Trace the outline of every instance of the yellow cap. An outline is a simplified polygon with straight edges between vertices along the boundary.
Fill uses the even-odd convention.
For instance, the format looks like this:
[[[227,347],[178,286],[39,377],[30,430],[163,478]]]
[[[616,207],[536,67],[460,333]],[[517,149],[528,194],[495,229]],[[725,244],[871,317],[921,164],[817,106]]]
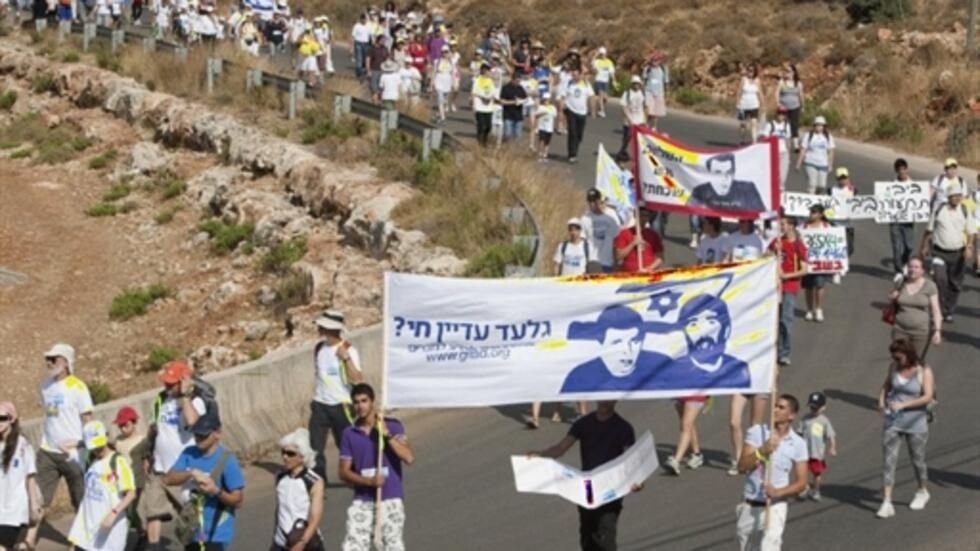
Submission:
[[[957,167],[958,163],[956,159],[951,157],[945,160],[944,165],[945,168],[953,167]]]
[[[836,171],[836,176],[839,180],[839,178],[844,178],[849,177],[849,172],[847,168],[845,167],[839,167]]]

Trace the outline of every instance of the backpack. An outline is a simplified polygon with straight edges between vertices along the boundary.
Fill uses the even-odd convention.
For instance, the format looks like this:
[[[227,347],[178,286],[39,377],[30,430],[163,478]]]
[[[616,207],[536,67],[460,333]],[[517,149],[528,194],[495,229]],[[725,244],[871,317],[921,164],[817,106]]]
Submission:
[[[217,391],[213,385],[198,376],[194,375],[192,378],[192,397],[202,399],[205,403],[206,411],[217,411]],[[166,390],[160,392],[154,402],[152,416],[152,421],[155,426],[158,423],[162,405],[169,396]]]
[[[206,498],[203,494],[192,493],[191,498],[179,507],[174,523],[175,534],[180,544],[186,546],[197,543],[203,544],[212,540],[225,508],[219,500],[208,535],[204,533],[204,514],[203,509]],[[223,448],[220,457],[210,473],[211,479],[220,487],[222,475],[231,454]]]
[[[586,263],[588,263],[590,256],[589,242],[588,238],[583,240],[584,248],[584,254]],[[563,261],[565,256],[566,251],[569,241],[563,241],[561,245],[560,253]],[[560,267],[560,271],[563,270],[563,262]]]

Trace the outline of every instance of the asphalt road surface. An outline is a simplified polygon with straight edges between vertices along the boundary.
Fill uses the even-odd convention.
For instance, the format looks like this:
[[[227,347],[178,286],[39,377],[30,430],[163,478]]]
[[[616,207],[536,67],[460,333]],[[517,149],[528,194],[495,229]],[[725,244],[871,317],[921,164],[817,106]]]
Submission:
[[[902,451],[895,490],[896,516],[888,521],[873,517],[880,500],[882,420],[874,404],[888,364],[889,327],[879,320],[891,282],[888,227],[860,221],[851,271],[840,286],[828,285],[824,323],[805,322],[799,309],[794,326],[793,366],[782,369],[779,388],[804,400],[809,391],[823,390],[830,400],[827,414],[838,431],[839,456],[830,459],[821,502],[791,502],[784,548],[796,550],[906,549],[980,550],[980,323],[980,280],[969,274],[954,323],[945,325],[943,345],[930,349],[928,361],[936,370],[940,404],[937,420],[931,427],[927,453],[932,499],[925,510],[915,513],[907,508],[916,487],[906,452]],[[527,405],[509,407],[427,411],[411,417],[406,422],[418,462],[405,470],[407,524],[405,536],[408,549],[429,551],[522,550],[533,551],[578,549],[577,514],[573,505],[557,498],[515,493],[508,456],[551,445],[565,434],[569,425],[544,422],[540,431],[526,431],[520,419]],[[720,398],[711,414],[701,417],[699,428],[706,465],[677,477],[654,473],[641,493],[626,497],[618,534],[619,548],[626,551],[652,549],[702,550],[735,548],[734,508],[741,498],[743,478],[726,476],[729,447],[727,398]],[[272,535],[274,463],[265,463],[249,469],[245,503],[238,513],[235,549],[266,549]],[[675,413],[669,401],[620,402],[618,410],[640,432],[653,431],[661,459],[672,453],[678,432]],[[730,121],[671,113],[661,127],[672,136],[691,144],[713,146],[731,144],[738,136]],[[594,153],[600,140],[611,150],[619,148],[621,119],[618,107],[610,106],[607,119],[589,119],[579,165],[568,167],[584,192],[594,179]],[[328,549],[338,549],[344,534],[345,512],[351,498],[351,490],[336,484],[336,448],[331,439],[326,511],[322,526]],[[840,146],[836,165],[848,167],[861,193],[873,193],[873,180],[890,178],[893,156],[852,152]],[[667,229],[667,262],[692,262],[686,217],[674,215]],[[454,114],[445,127],[465,138],[475,134],[471,112],[464,110]],[[787,183],[790,190],[803,191],[802,176],[794,172]],[[564,136],[555,136],[552,152],[564,156]],[[934,175],[912,162],[912,177],[927,178]],[[577,446],[564,458],[569,464],[578,465]],[[342,67],[348,56],[338,51],[335,60]]]

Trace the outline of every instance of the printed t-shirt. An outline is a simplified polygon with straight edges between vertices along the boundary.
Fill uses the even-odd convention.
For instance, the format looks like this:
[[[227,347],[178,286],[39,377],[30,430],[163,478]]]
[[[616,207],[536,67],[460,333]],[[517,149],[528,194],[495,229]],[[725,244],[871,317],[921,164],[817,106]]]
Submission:
[[[50,378],[46,379],[41,388],[41,401],[45,414],[41,448],[48,451],[60,452],[59,445],[65,442],[82,442],[82,426],[81,415],[92,412],[93,405],[87,385],[72,374],[63,379],[57,380]],[[80,462],[81,457],[77,456],[76,460]]]
[[[714,237],[709,236],[706,234],[700,239],[696,253],[697,260],[704,264],[710,264],[719,263],[723,260],[729,237],[726,232]]]
[[[125,549],[129,523],[125,513],[117,515],[116,520],[111,529],[106,531],[100,529],[101,522],[121,502],[123,493],[135,490],[134,476],[127,458],[121,454],[110,452],[89,467],[84,476],[85,489],[83,498],[70,530],[68,538],[73,544],[89,551],[116,551]],[[111,467],[115,456],[115,470]]]
[[[569,241],[565,241],[559,244],[557,248],[553,259],[555,263],[560,265],[560,275],[580,275],[586,273],[586,263],[593,259],[594,252],[591,247],[587,247],[585,239],[580,239],[578,243],[573,243]]]
[[[35,453],[33,448],[22,434],[15,443],[16,448],[8,468],[5,472],[0,462],[0,515],[0,526],[20,526],[28,524],[30,512],[29,498],[26,483],[29,476],[37,474]],[[5,451],[5,442],[0,439],[0,459]]]
[[[188,421],[184,418],[181,400],[173,397],[169,397],[160,404],[159,417],[156,421],[157,434],[154,446],[154,472],[165,473],[170,470],[182,452],[194,443],[193,435],[188,429]],[[206,404],[203,399],[196,397],[191,399],[193,408],[200,415],[204,415],[206,411]]]
[[[757,259],[762,256],[766,248],[762,237],[756,233],[744,234],[739,232],[728,235],[725,252],[731,256],[732,261],[744,261]]]

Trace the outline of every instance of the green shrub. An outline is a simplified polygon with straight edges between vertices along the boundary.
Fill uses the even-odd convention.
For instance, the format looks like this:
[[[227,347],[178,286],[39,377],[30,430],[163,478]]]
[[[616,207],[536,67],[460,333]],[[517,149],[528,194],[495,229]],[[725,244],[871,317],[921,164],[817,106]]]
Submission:
[[[93,217],[115,216],[119,213],[119,209],[115,204],[111,203],[100,202],[90,207],[86,211],[86,215]]]
[[[74,151],[79,152],[83,151],[92,145],[94,142],[93,140],[87,137],[83,136],[78,136],[72,140],[70,145]]]
[[[34,76],[31,80],[31,88],[34,92],[39,94],[41,93],[52,92],[56,90],[56,80],[52,74],[45,72]]]
[[[50,128],[40,113],[29,113],[18,118],[8,125],[0,129],[0,141],[21,143],[28,142],[33,144],[33,149],[37,154],[34,162],[39,163],[54,164],[70,160],[76,156],[78,147],[84,145],[85,138],[81,136],[79,130],[71,125],[63,123]]]
[[[13,106],[16,102],[18,98],[17,92],[13,90],[8,90],[0,94],[0,110],[10,111]]]
[[[0,150],[6,150],[13,149],[20,146],[21,142],[16,140],[11,140],[5,139],[0,141]]]
[[[157,301],[171,296],[172,292],[169,288],[161,284],[155,284],[145,288],[129,288],[125,289],[113,299],[109,313],[110,319],[124,321],[146,313],[150,305]]]
[[[162,193],[162,197],[165,201],[176,197],[182,194],[186,191],[187,187],[186,183],[182,180],[174,178],[165,183]]]
[[[154,217],[154,222],[158,225],[164,225],[172,221],[176,213],[180,209],[177,207],[173,207],[164,209],[157,213]]]
[[[886,21],[905,18],[912,13],[911,0],[849,0],[846,6],[846,10],[854,24],[866,24],[875,21]]]
[[[276,289],[276,303],[273,305],[278,309],[286,309],[307,304],[311,298],[312,288],[312,282],[306,274],[291,272],[281,279]]]
[[[711,97],[707,94],[699,90],[688,87],[675,89],[674,95],[677,102],[684,106],[689,107],[710,101]]]
[[[180,354],[178,350],[174,348],[165,346],[155,346],[150,351],[146,359],[143,364],[144,370],[148,372],[153,372],[158,371],[166,364],[178,358]]]
[[[116,159],[118,153],[114,148],[106,151],[90,160],[88,164],[88,168],[94,170],[100,170],[106,168],[110,163]]]
[[[806,126],[811,126],[815,118],[820,115],[824,116],[827,121],[827,126],[830,132],[833,133],[842,126],[843,118],[838,110],[831,108],[823,109],[819,108],[811,101],[805,101],[801,115],[801,125]],[[808,131],[801,128],[801,135]]]
[[[919,143],[922,139],[922,133],[915,121],[904,118],[900,115],[879,114],[876,118],[871,129],[871,134],[873,138],[881,140],[903,139],[913,143]]]
[[[69,161],[75,157],[75,151],[72,147],[71,143],[67,141],[62,141],[53,136],[49,139],[41,142],[36,148],[37,152],[36,163],[47,164],[60,164]]]
[[[526,243],[521,242],[509,244],[497,244],[486,249],[483,254],[469,261],[465,275],[471,277],[500,278],[504,277],[507,265],[519,265],[526,266],[531,262],[533,251]]]
[[[209,219],[199,223],[198,230],[208,233],[212,240],[211,249],[212,254],[219,255],[226,254],[236,249],[239,244],[243,242],[250,242],[253,234],[254,229],[252,225],[248,224],[237,225],[235,224],[227,224],[220,220],[216,219]]]
[[[307,253],[307,247],[305,239],[301,238],[295,238],[277,245],[262,257],[259,263],[260,269],[265,272],[281,274],[285,274],[293,264],[301,259]]]
[[[97,405],[103,403],[110,401],[112,397],[111,389],[107,383],[100,381],[90,381],[87,385],[93,404]]]
[[[63,54],[61,60],[66,63],[74,63],[80,61],[80,57],[75,51],[71,51]]]
[[[108,49],[102,48],[96,51],[96,65],[100,68],[115,72],[119,72],[121,69],[121,64],[117,55]]]
[[[131,193],[132,189],[127,183],[119,183],[112,186],[103,196],[103,202],[114,202],[127,196]]]
[[[364,121],[358,118],[345,118],[338,123],[333,120],[331,113],[321,106],[300,111],[300,117],[302,121],[302,127],[300,133],[300,141],[304,144],[312,144],[331,136],[341,139],[362,135],[366,129]]]
[[[33,153],[33,149],[29,147],[11,153],[10,158],[13,159],[18,159],[30,157]]]

